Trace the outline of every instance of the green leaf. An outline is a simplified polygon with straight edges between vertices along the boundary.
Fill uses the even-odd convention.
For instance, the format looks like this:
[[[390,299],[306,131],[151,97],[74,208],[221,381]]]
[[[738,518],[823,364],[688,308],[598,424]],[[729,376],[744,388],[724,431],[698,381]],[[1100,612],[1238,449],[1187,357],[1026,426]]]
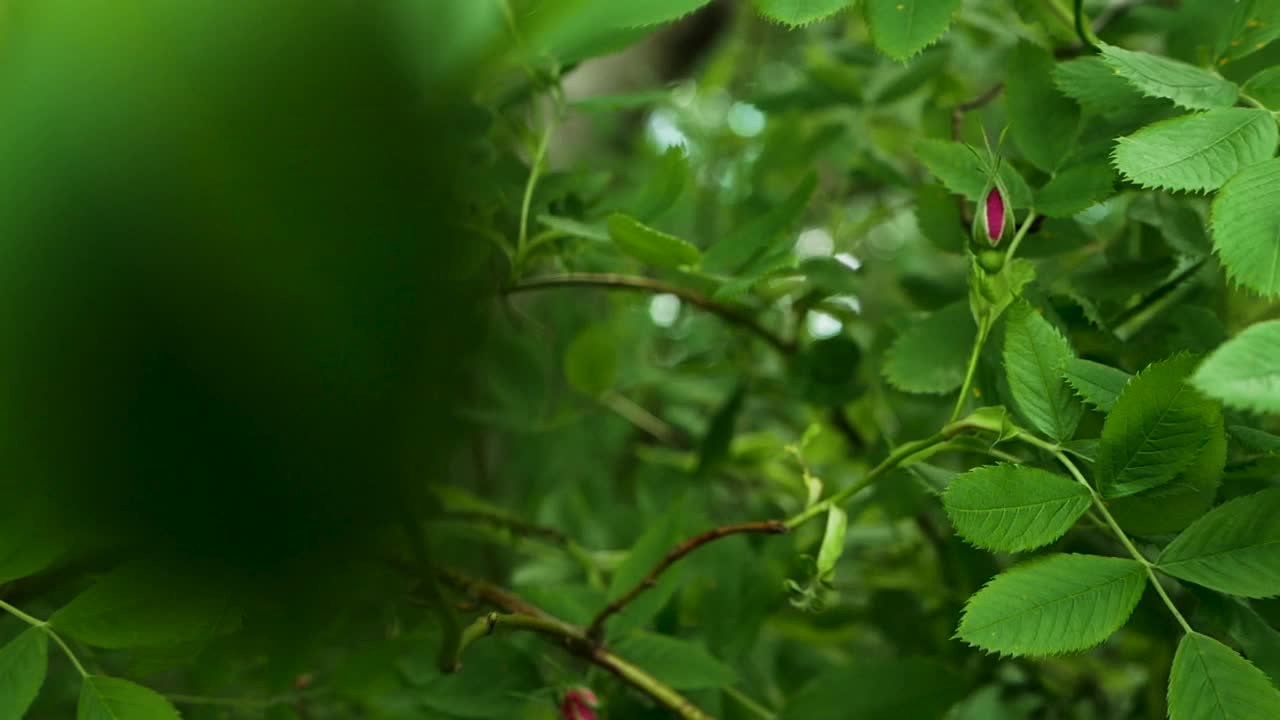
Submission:
[[[117,568],[75,597],[49,619],[49,625],[59,632],[92,646],[110,649],[168,645],[206,640],[239,627],[239,610],[234,601],[232,588],[229,583],[183,573],[179,568],[147,562],[138,562]]]
[[[915,189],[915,215],[918,227],[926,239],[940,250],[952,253],[963,252],[967,244],[967,235],[957,199],[943,187],[932,184],[922,184]]]
[[[1046,319],[1025,303],[1018,303],[1010,309],[1006,322],[1003,355],[1010,390],[1018,408],[1035,428],[1060,441],[1070,439],[1084,412],[1084,407],[1063,378],[1063,367],[1075,356],[1070,344]]]
[[[1078,105],[1059,91],[1052,82],[1053,58],[1046,50],[1022,40],[1015,48],[1008,59],[1006,98],[1011,132],[1019,150],[1034,166],[1051,173],[1074,148],[1080,128],[1081,111]]]
[[[887,381],[896,388],[910,393],[943,394],[951,392],[960,386],[963,380],[967,360],[976,337],[977,329],[967,303],[959,302],[948,306],[916,322],[912,322],[897,338],[886,354],[882,372]]]
[[[1057,173],[1036,193],[1035,206],[1040,213],[1049,217],[1064,218],[1070,217],[1111,197],[1114,193],[1114,175],[1110,167],[1104,163],[1098,162],[1074,166]]]
[[[700,645],[687,641],[667,636],[644,632],[635,632],[614,643],[613,650],[618,656],[648,671],[657,679],[675,690],[697,690],[723,687],[738,682],[737,674],[734,669],[719,660]]]
[[[1065,534],[1090,505],[1092,499],[1087,489],[1073,480],[1039,469],[1018,465],[994,465],[975,468],[955,478],[943,495],[944,507],[958,533],[971,544],[984,549],[1001,552],[1021,552],[1049,544]]]
[[[703,259],[703,268],[706,272],[727,274],[747,271],[745,267],[770,257],[778,250],[777,242],[801,217],[817,186],[817,176],[811,172],[784,199],[769,210],[755,215],[736,227],[708,249]]]
[[[1146,570],[1135,560],[1074,554],[1056,554],[1039,558],[1002,573],[969,599],[956,635],[966,642],[987,651],[1016,656],[1040,656],[1070,653],[1098,645],[1123,626],[1141,598],[1146,584]]]
[[[571,387],[588,396],[598,397],[613,387],[616,380],[618,365],[618,353],[617,340],[609,325],[594,325],[583,330],[572,340],[566,350],[564,358],[564,374]]]
[[[834,581],[836,564],[843,553],[848,522],[848,516],[845,510],[837,505],[831,505],[827,514],[827,521],[822,542],[820,546],[816,562],[816,576],[819,581],[829,583]]]
[[[1113,70],[1100,56],[1089,56],[1056,63],[1053,72],[1054,81],[1062,92],[1078,102],[1086,112],[1111,117],[1143,117],[1168,103],[1143,96],[1137,89]]]
[[[1280,596],[1280,522],[1275,522],[1280,509],[1280,489],[1270,489],[1253,495],[1237,498],[1217,507],[1194,522],[1165,548],[1158,560],[1158,568],[1168,574],[1227,594],[1253,598]]]
[[[705,478],[728,458],[737,420],[743,406],[746,395],[746,384],[739,384],[717,410],[709,423],[700,445],[698,463],[695,473],[696,477]]]
[[[927,138],[917,142],[915,147],[918,158],[948,189],[975,203],[980,202],[988,185],[989,173],[981,152],[963,143],[932,138]],[[1022,177],[1008,162],[1002,162],[999,169],[999,176],[1009,194],[1009,200],[1012,208],[1031,208],[1032,192]]]
[[[1133,378],[1124,388],[1104,422],[1096,470],[1099,488],[1105,498],[1120,498],[1168,483],[1195,460],[1208,441],[1214,415],[1214,405],[1184,381],[1198,362],[1194,356],[1180,355],[1151,365]]]
[[[1228,428],[1231,435],[1243,446],[1247,449],[1255,452],[1271,454],[1280,453],[1280,436],[1269,433],[1250,427],[1238,425],[1233,425]]]
[[[181,720],[179,713],[167,699],[153,690],[123,679],[91,674],[84,679],[77,708],[76,720]]]
[[[1237,642],[1246,658],[1268,676],[1273,684],[1280,682],[1280,632],[1270,625],[1244,600],[1193,587],[1189,588],[1197,600],[1196,619],[1204,618],[1226,632]]]
[[[1192,383],[1206,395],[1222,401],[1227,406],[1266,413],[1280,413],[1280,321],[1272,320],[1252,325],[1214,351],[1203,363],[1192,378]]]
[[[1072,357],[1063,367],[1064,377],[1079,396],[1092,405],[1105,412],[1111,411],[1127,383],[1132,379],[1132,375],[1121,370],[1092,361]]]
[[[865,16],[873,41],[878,49],[896,60],[906,60],[940,38],[950,25],[955,14],[961,6],[961,0],[865,0]]]
[[[753,0],[754,5],[761,14],[770,19],[789,26],[803,26],[832,15],[855,4],[858,0]]]
[[[1144,187],[1183,191],[1208,191],[1217,189],[1243,169],[1273,157],[1277,141],[1277,124],[1267,111],[1247,108],[1221,108],[1155,123],[1118,140],[1112,158],[1115,166],[1125,178]]]
[[[607,16],[613,27],[642,27],[660,24],[675,20],[691,13],[708,4],[711,0],[645,0],[646,2],[608,3],[609,12]]]
[[[1244,169],[1226,183],[1213,201],[1210,221],[1213,243],[1228,276],[1235,282],[1268,298],[1280,297],[1280,159],[1273,159]]]
[[[1189,109],[1210,109],[1218,107],[1230,107],[1235,104],[1239,91],[1236,85],[1215,73],[1175,60],[1143,52],[1136,52],[1105,44],[1101,48],[1105,62],[1146,96],[1169,99],[1178,106]]]
[[[937,660],[921,658],[873,658],[856,656],[847,663],[824,672],[789,698],[779,715],[779,720],[913,720],[941,720],[953,704],[962,698],[968,683],[961,674],[953,672]],[[920,688],[927,688],[929,692],[920,692]]]
[[[1268,109],[1274,111],[1280,110],[1280,67],[1268,67],[1250,78],[1244,85],[1242,89],[1243,94],[1259,102]]]
[[[1169,676],[1168,700],[1170,720],[1269,720],[1280,716],[1280,694],[1263,673],[1233,650],[1208,636],[1192,632],[1185,635],[1178,645]]]
[[[607,226],[610,237],[623,252],[643,262],[657,267],[674,268],[685,266],[696,266],[701,258],[701,253],[695,246],[681,239],[654,229],[625,214],[615,213],[608,217]]]
[[[679,146],[670,146],[658,160],[656,172],[642,186],[632,210],[634,216],[648,221],[657,217],[667,210],[677,201],[684,190],[689,173],[689,166],[683,149]]]
[[[35,699],[44,681],[47,669],[47,634],[42,628],[30,627],[0,649],[0,717],[9,720],[20,720]]]

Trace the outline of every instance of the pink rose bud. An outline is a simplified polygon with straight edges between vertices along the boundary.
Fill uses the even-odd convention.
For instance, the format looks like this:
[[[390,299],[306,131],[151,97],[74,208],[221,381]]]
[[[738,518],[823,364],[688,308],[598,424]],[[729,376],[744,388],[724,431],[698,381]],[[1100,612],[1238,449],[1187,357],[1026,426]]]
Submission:
[[[593,710],[598,704],[598,699],[590,689],[584,688],[575,688],[567,692],[562,703],[561,709],[564,720],[597,720],[597,716]]]
[[[1006,214],[1006,201],[998,186],[994,186],[988,193],[983,204],[982,215],[984,235],[991,245],[998,245],[1004,233]]]

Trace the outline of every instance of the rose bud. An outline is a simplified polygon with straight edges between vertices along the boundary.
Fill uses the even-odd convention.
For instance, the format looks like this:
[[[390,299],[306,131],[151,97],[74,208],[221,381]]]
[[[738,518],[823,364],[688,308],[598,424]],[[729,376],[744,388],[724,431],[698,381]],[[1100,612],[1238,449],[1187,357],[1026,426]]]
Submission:
[[[1005,233],[1008,222],[1008,204],[1007,195],[999,184],[993,184],[984,195],[974,221],[974,239],[980,242],[985,241],[992,246],[998,245]]]
[[[584,688],[575,688],[567,692],[562,703],[561,709],[564,720],[597,720],[597,716],[593,709],[598,706],[598,699],[590,689]]]

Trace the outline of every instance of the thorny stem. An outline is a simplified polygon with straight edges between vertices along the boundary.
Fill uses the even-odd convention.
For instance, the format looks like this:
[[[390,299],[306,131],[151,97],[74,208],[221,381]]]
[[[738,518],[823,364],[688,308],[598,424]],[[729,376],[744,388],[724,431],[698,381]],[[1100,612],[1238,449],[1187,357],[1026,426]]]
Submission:
[[[554,117],[546,121],[531,161],[531,165],[523,196],[521,208],[519,230],[516,247],[516,258],[513,272],[517,274],[521,271],[527,250],[528,238],[528,227],[533,195],[542,170],[548,148],[554,129]]]
[[[1084,8],[1084,0],[1075,0],[1074,7],[1075,30],[1084,46],[1096,51],[1098,50],[1097,43],[1097,38],[1085,15]]]
[[[643,670],[593,642],[584,630],[554,617],[503,589],[484,581],[471,579],[452,570],[442,570],[439,575],[442,580],[465,592],[500,608],[510,614],[491,613],[471,624],[464,633],[468,645],[500,626],[532,631],[552,639],[572,654],[608,671],[632,687],[648,696],[682,720],[714,720],[710,716],[698,708],[682,695]]]
[[[959,140],[962,133],[964,117],[966,113],[983,107],[988,104],[1001,94],[1005,86],[1003,82],[997,82],[982,93],[974,98],[957,105],[952,112],[952,140]]]
[[[1037,213],[1032,209],[1028,214],[1023,223],[1015,235],[1006,253],[1006,264],[1015,257],[1018,248],[1025,237],[1028,233],[1031,226],[1037,218]]]
[[[61,637],[49,627],[48,622],[34,617],[22,611],[18,608],[0,599],[0,608],[31,626],[42,631],[58,645],[77,671],[83,677],[90,675],[74,653]]]
[[[954,422],[960,415],[967,400],[986,339],[989,332],[990,322],[983,321],[979,325],[962,385],[950,418],[950,422]]]
[[[1094,507],[1107,526],[1134,560],[1141,564],[1149,579],[1164,603],[1181,627],[1188,633],[1194,632],[1187,620],[1178,609],[1161,584],[1155,572],[1154,566],[1135,546],[1111,514],[1100,496],[1088,482],[1075,464],[1057,445],[1041,440],[1025,430],[1019,430],[1018,439],[1050,452],[1063,465],[1076,481],[1088,491]]]
[[[620,612],[637,597],[647,590],[655,586],[660,575],[685,556],[704,545],[729,535],[750,533],[773,534],[786,534],[791,527],[782,521],[771,520],[760,522],[751,522],[719,527],[690,538],[673,549],[634,587],[601,610],[592,621],[587,631],[587,636],[597,643],[602,636],[604,624],[611,616]]]
[[[518,293],[563,287],[591,287],[645,292],[655,294],[671,294],[694,306],[718,316],[730,323],[742,327],[766,342],[783,355],[789,355],[795,351],[794,344],[765,327],[749,315],[734,307],[717,302],[695,291],[648,277],[601,273],[571,273],[573,274],[552,275],[526,280],[507,289],[504,294],[510,295]]]
[[[775,720],[776,714],[760,703],[753,699],[745,693],[732,686],[726,686],[722,688],[724,693],[754,715],[762,720]]]

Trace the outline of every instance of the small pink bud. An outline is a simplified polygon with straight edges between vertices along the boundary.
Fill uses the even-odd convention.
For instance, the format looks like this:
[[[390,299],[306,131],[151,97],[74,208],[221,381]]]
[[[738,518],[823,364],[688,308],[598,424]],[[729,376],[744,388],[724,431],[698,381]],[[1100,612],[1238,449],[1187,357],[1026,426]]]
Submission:
[[[598,699],[590,689],[584,688],[576,688],[568,691],[565,695],[561,708],[564,720],[597,720],[597,716],[593,710],[598,704]]]
[[[994,186],[986,196],[982,215],[984,222],[985,236],[993,246],[998,245],[1004,233],[1005,227],[1006,209],[1005,200],[999,188]]]

